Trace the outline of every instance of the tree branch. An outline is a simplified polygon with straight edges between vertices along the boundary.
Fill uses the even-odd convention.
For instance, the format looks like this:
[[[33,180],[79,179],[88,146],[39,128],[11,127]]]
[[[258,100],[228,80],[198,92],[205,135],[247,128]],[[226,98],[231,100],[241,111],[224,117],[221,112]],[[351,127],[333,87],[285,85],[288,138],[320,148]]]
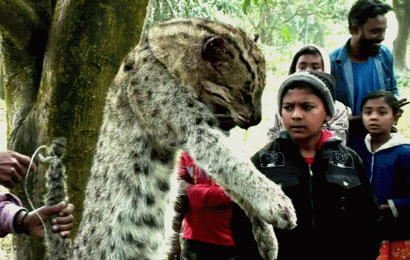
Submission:
[[[3,33],[9,37],[18,49],[22,50],[26,49],[29,45],[33,32],[35,32],[40,25],[41,20],[35,10],[26,2],[22,0],[0,0],[0,29]]]

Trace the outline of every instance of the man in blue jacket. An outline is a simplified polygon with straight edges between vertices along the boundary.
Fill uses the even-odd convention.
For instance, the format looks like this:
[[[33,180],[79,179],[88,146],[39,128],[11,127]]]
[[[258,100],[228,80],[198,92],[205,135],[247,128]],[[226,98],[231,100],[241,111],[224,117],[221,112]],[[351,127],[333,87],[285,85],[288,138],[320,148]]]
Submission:
[[[393,57],[389,49],[381,44],[384,39],[387,26],[387,21],[385,14],[393,9],[390,6],[378,0],[358,0],[352,7],[349,13],[348,20],[351,37],[345,45],[334,51],[330,54],[331,64],[331,73],[336,82],[335,91],[335,98],[351,108],[353,116],[360,116],[360,105],[363,98],[371,91],[380,89],[391,91],[397,96],[399,95],[393,68]],[[353,133],[350,129],[348,145],[354,143],[358,140],[363,140],[366,132],[362,133],[353,120],[351,129],[355,129]],[[357,121],[358,125],[363,127],[359,118]]]

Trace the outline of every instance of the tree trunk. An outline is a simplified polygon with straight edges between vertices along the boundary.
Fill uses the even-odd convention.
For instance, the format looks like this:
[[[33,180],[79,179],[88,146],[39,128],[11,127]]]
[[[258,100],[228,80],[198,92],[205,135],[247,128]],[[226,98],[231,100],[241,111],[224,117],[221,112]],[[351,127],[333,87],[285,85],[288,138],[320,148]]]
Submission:
[[[393,0],[393,4],[394,10],[398,23],[398,33],[393,45],[394,65],[396,70],[400,72],[404,72],[404,71],[408,70],[406,62],[407,42],[409,37],[410,29],[410,0]]]
[[[92,0],[62,0],[58,1],[34,0],[30,2],[19,0],[0,1],[0,28],[2,33],[3,55],[7,109],[8,135],[8,148],[31,156],[39,145],[48,144],[56,137],[67,137],[67,149],[64,160],[67,171],[70,201],[76,206],[73,238],[81,218],[83,194],[92,160],[94,148],[100,126],[106,91],[116,73],[121,62],[128,52],[137,45],[143,26],[148,0],[133,1],[129,0],[116,1]],[[40,240],[18,235],[13,238],[17,259],[44,259],[44,249]],[[44,191],[44,178],[39,172],[30,174],[27,183],[28,194],[36,208],[43,205],[42,198]],[[21,186],[12,191],[23,200],[23,204],[28,207],[26,196]]]

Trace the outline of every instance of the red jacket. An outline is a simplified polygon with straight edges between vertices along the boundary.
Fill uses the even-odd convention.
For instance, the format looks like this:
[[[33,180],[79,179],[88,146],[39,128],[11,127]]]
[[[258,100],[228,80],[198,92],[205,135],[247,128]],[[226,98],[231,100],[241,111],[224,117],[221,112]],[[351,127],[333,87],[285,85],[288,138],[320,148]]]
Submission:
[[[179,176],[184,180],[192,184],[188,189],[189,204],[189,208],[184,217],[184,238],[218,245],[231,246],[235,246],[230,227],[230,223],[232,215],[232,201],[226,193],[220,186],[216,185],[210,176],[206,174],[204,170],[198,167],[194,162],[192,157],[184,151],[181,156],[179,164]]]

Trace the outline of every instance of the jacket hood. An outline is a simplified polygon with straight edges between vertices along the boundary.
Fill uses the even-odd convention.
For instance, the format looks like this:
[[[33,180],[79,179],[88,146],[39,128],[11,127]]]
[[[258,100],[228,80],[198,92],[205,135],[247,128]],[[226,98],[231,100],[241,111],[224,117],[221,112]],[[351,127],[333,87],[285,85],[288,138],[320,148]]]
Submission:
[[[295,55],[304,49],[308,47],[312,47],[316,48],[319,52],[321,54],[324,67],[324,72],[328,73],[329,75],[331,72],[331,64],[329,56],[329,54],[322,48],[313,44],[309,44],[302,46],[296,53],[293,57],[291,63],[288,74],[290,75],[291,74],[295,73],[296,69],[296,64],[297,60],[299,57],[299,55]],[[298,56],[297,58],[295,57]]]
[[[399,133],[391,133],[391,138],[384,144],[374,152],[372,152],[371,145],[370,140],[371,142],[371,138],[370,134],[367,134],[365,138],[365,144],[368,151],[372,154],[394,147],[401,146],[399,145],[409,144],[410,146],[410,140],[408,139],[403,135]]]

